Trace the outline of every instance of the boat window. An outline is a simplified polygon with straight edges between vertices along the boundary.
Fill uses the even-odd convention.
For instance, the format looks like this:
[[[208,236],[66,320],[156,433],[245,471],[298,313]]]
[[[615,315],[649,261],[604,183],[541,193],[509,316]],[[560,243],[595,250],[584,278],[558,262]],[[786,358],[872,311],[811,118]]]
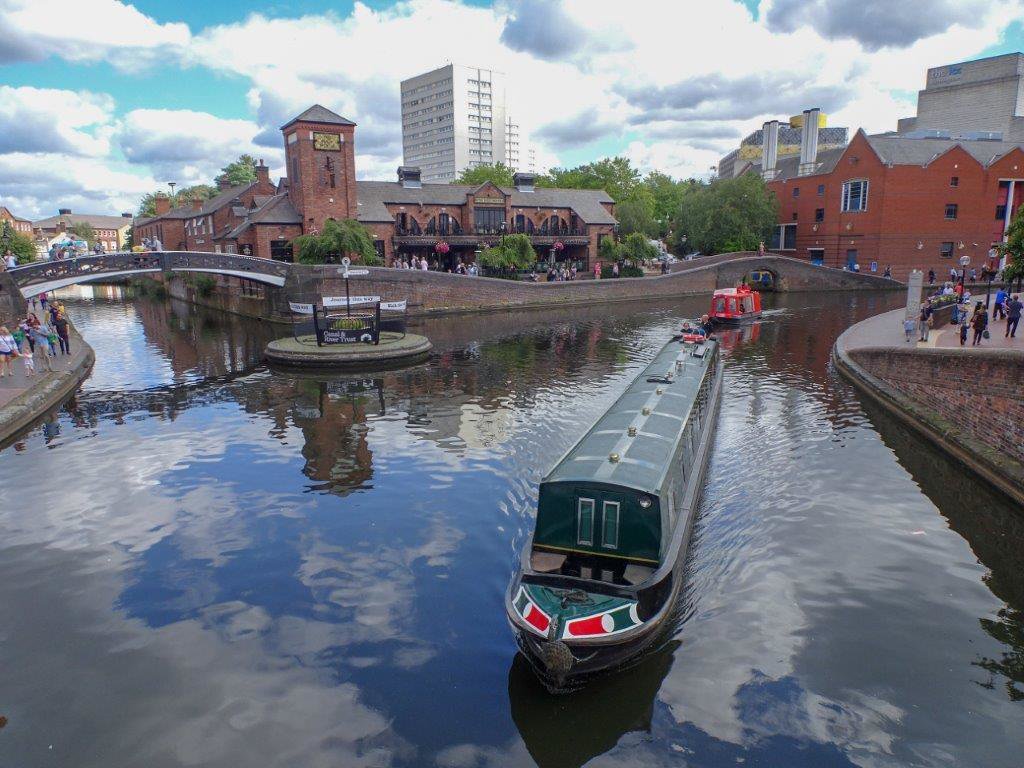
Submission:
[[[616,550],[618,544],[619,522],[619,514],[620,504],[617,502],[605,501],[603,507],[603,516],[602,547]]]
[[[715,312],[720,314],[725,312],[725,298],[717,298],[716,301]]]
[[[578,501],[578,516],[577,543],[583,545],[593,545],[593,534],[595,503],[593,499],[580,498]]]
[[[753,301],[753,297],[747,296],[742,299],[743,312],[754,312]]]
[[[737,314],[737,303],[735,298],[730,298],[728,303],[729,305],[729,310],[730,314]]]

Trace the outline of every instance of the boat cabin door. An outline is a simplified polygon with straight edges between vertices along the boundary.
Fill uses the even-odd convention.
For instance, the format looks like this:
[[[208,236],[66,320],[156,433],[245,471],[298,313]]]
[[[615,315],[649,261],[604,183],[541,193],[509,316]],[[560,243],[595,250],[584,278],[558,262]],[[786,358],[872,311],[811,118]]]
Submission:
[[[597,552],[603,551],[616,552],[619,548],[621,516],[624,501],[615,494],[601,493],[602,499],[580,494],[577,498],[576,542],[580,548],[592,549]]]

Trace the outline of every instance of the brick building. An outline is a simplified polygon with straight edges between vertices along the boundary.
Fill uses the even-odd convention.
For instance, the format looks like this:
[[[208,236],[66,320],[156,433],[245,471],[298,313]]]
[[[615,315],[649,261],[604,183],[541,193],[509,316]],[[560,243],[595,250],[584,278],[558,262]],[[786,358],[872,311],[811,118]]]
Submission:
[[[14,231],[27,236],[31,237],[32,233],[32,221],[15,215],[6,206],[0,206],[0,227],[5,222],[9,222]]]
[[[157,237],[165,249],[239,253],[284,260],[292,259],[291,241],[299,234],[317,232],[327,219],[357,218],[372,232],[378,252],[389,266],[397,256],[424,255],[449,267],[460,259],[472,260],[477,249],[496,242],[506,233],[527,233],[541,259],[572,260],[586,268],[596,256],[600,238],[614,235],[614,201],[603,191],[534,188],[532,174],[517,174],[514,187],[422,184],[419,168],[401,167],[396,182],[355,180],[355,124],[317,104],[282,127],[287,175],[274,186],[262,161],[256,170],[256,182],[224,189],[214,198],[171,209],[167,197],[158,197],[156,215],[135,220],[135,240]],[[435,247],[443,241],[448,245],[448,254],[438,254]]]
[[[60,208],[58,215],[33,222],[32,227],[37,239],[51,241],[67,232],[76,224],[88,224],[93,228],[97,242],[105,251],[116,252],[125,246],[127,235],[132,223],[132,214],[123,212],[120,216],[97,214],[78,214],[67,208]]]
[[[975,269],[991,263],[990,248],[1002,240],[1009,222],[1024,200],[1024,150],[1021,145],[1001,141],[958,138],[925,138],[896,134],[870,136],[859,130],[847,147],[818,153],[812,141],[804,144],[800,156],[776,159],[766,144],[760,164],[747,168],[762,175],[779,201],[779,223],[769,248],[831,267],[859,266],[860,270],[882,272],[889,265],[895,278],[904,280],[911,269],[934,269],[941,278],[966,254]]]

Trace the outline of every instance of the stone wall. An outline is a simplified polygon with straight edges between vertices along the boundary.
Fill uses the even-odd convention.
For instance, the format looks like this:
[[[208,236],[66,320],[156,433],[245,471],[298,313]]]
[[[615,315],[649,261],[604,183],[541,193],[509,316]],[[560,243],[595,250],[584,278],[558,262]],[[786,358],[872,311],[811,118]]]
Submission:
[[[960,440],[963,448],[982,454],[1002,454],[1024,465],[1024,367],[1020,353],[1014,350],[988,350],[964,354],[962,350],[922,349],[868,349],[849,351],[850,358],[863,369],[909,399],[916,408],[918,417],[926,419],[934,430]]]
[[[21,294],[10,275],[6,272],[0,272],[0,323],[6,324],[24,317],[26,310],[26,304]]]

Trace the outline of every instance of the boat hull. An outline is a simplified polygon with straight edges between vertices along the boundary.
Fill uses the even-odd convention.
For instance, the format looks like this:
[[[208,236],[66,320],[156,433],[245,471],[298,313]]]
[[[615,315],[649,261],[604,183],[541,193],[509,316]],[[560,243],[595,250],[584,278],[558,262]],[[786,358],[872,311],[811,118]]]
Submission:
[[[734,326],[741,325],[759,320],[763,317],[761,312],[755,312],[746,314],[741,316],[721,317],[712,315],[711,320],[714,324],[719,325]]]

